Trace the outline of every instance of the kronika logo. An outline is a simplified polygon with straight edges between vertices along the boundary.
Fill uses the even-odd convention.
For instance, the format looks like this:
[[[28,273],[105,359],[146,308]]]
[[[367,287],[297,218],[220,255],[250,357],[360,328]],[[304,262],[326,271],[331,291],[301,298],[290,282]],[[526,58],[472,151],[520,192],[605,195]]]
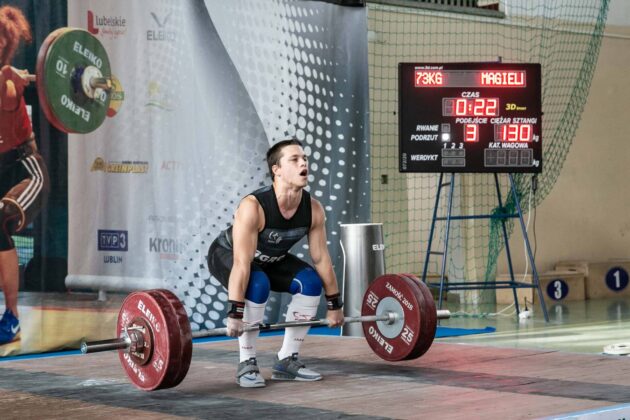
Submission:
[[[167,28],[172,12],[165,15],[159,15],[154,12],[150,12],[151,17],[157,26],[157,29],[151,29],[147,30],[147,41],[161,41],[174,42],[176,37],[176,32]]]
[[[90,33],[95,35],[100,34],[104,36],[109,36],[114,38],[126,34],[126,27],[127,23],[125,18],[121,16],[106,16],[94,14],[94,12],[88,9],[87,14],[87,26]]]
[[[153,253],[160,253],[160,259],[168,259],[173,260],[178,259],[180,253],[181,255],[184,248],[184,244],[180,241],[171,238],[149,237],[149,251]]]

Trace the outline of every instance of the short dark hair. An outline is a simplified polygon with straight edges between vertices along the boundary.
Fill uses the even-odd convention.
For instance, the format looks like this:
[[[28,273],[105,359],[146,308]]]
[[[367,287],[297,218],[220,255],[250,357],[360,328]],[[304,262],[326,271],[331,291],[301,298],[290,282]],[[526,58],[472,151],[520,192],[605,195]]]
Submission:
[[[303,147],[301,142],[296,138],[292,138],[280,141],[275,144],[268,150],[266,154],[266,158],[269,170],[272,180],[274,179],[274,175],[272,169],[273,165],[278,165],[280,160],[282,156],[282,149],[287,146],[293,145],[297,145]]]

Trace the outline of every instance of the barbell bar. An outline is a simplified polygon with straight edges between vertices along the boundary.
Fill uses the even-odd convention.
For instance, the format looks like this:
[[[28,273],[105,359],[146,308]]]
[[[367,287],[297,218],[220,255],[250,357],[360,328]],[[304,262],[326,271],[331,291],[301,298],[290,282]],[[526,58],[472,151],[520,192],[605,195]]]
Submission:
[[[80,350],[85,354],[117,349],[122,367],[132,383],[137,387],[146,391],[169,388],[177,385],[185,378],[191,363],[193,338],[211,337],[226,335],[226,327],[192,332],[185,308],[175,294],[165,289],[132,292],[125,298],[118,316],[117,325],[117,338],[83,343]],[[384,360],[393,362],[418,358],[428,350],[434,340],[438,319],[450,318],[450,312],[446,310],[437,310],[432,296],[427,286],[415,277],[407,274],[385,274],[375,279],[368,287],[364,295],[360,317],[345,317],[345,323],[361,322],[365,339],[373,352]],[[265,331],[302,326],[325,326],[329,323],[325,318],[272,324],[246,325],[244,331]]]
[[[92,76],[87,79],[87,81],[92,88],[100,88],[106,90],[112,90],[112,79],[103,77],[96,77]],[[35,83],[37,80],[37,75],[28,73],[20,75],[24,79],[31,83]]]
[[[73,87],[75,94],[83,95],[92,100],[98,97],[102,97],[101,92],[106,92],[108,95],[116,86],[113,78],[106,78],[101,76],[97,68],[93,66],[89,66],[84,68],[78,67],[73,70],[70,80],[70,83]],[[18,70],[17,74],[25,80],[29,82],[37,82],[37,75],[28,73],[24,74],[20,74]],[[66,126],[62,126],[62,130],[66,130]]]
[[[81,353],[85,354],[108,351],[126,349],[131,347],[144,337],[132,332],[135,331],[141,331],[143,335],[146,333],[137,327],[132,329],[126,329],[120,338],[96,341],[92,342],[82,342],[81,347]],[[282,323],[268,324],[267,323],[251,325],[247,325],[242,328],[243,332],[258,331],[269,331],[280,330],[288,328],[308,326],[329,326],[328,319],[313,319],[308,321],[291,321]],[[394,324],[400,317],[397,313],[390,311],[386,311],[384,315],[375,316],[344,317],[344,324],[382,321],[389,325]],[[227,328],[223,327],[207,330],[203,330],[192,332],[192,339],[223,336],[227,336]],[[437,310],[437,319],[449,319],[451,314],[449,310]]]

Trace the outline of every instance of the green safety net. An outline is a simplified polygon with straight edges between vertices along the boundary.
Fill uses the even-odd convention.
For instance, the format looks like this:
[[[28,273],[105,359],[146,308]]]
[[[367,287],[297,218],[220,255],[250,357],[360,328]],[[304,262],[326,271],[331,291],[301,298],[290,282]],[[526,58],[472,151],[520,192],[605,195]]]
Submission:
[[[24,266],[33,258],[34,254],[34,240],[32,236],[19,236],[17,235],[12,237],[17,251],[18,257],[18,261],[20,266]]]
[[[522,0],[499,3],[498,12],[467,7],[423,5],[412,1],[392,5],[385,1],[368,2],[368,20],[372,187],[372,220],[384,224],[387,271],[422,274],[436,196],[439,174],[402,174],[398,172],[398,62],[486,62],[490,61],[540,63],[542,68],[543,148],[543,171],[537,178],[537,189],[532,191],[532,174],[514,175],[523,212],[527,214],[548,195],[559,175],[580,120],[596,65],[610,0],[568,0],[556,1]],[[497,218],[451,222],[445,273],[450,281],[495,281],[498,259],[504,247],[501,223]],[[510,194],[508,175],[499,175],[504,208],[499,208],[494,178],[492,174],[457,174],[455,178],[452,215],[513,213],[515,202]],[[437,222],[431,250],[443,251],[445,223]],[[442,257],[431,256],[427,270],[434,276],[442,272]],[[437,208],[438,216],[446,216],[448,190],[443,188]],[[508,219],[508,232],[522,232],[513,229],[518,219]],[[475,304],[485,299],[485,294],[472,294]],[[445,181],[450,180],[450,174],[445,174]]]

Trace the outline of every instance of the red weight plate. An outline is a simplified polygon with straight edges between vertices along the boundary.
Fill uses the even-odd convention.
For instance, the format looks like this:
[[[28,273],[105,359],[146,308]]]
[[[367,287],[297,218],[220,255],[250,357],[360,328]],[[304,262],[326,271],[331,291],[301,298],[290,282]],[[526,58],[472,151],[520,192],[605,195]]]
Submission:
[[[144,291],[155,299],[166,316],[170,319],[172,318],[174,327],[169,329],[170,349],[172,353],[171,360],[168,371],[159,385],[156,389],[167,389],[173,387],[180,382],[175,383],[175,378],[178,376],[183,364],[181,357],[182,349],[182,345],[179,321],[179,315],[173,306],[164,295],[161,289],[154,289]]]
[[[180,356],[181,348],[178,317],[167,300],[158,293],[139,291],[132,293],[125,298],[118,317],[117,326],[118,336],[123,336],[125,327],[132,326],[134,319],[139,318],[145,321],[149,325],[153,348],[151,354],[151,359],[148,363],[141,365],[125,350],[119,350],[119,357],[123,368],[133,384],[142,390],[149,391],[165,387],[181,366]]]
[[[377,278],[368,288],[364,296],[361,314],[365,316],[377,315],[378,304],[385,298],[390,298],[397,301],[403,313],[403,323],[398,334],[392,338],[388,338],[380,331],[376,322],[363,322],[362,326],[366,340],[373,351],[381,358],[388,361],[396,361],[405,360],[408,356],[417,352],[417,347],[423,343],[417,343],[421,337],[422,319],[421,303],[418,299],[419,294],[410,280],[396,275],[386,274]]]
[[[55,127],[63,132],[67,132],[66,128],[55,116],[50,103],[46,94],[46,89],[45,70],[48,53],[49,48],[58,37],[72,28],[62,27],[50,33],[43,42],[38,52],[36,63],[36,83],[40,106],[48,121]]]
[[[177,316],[179,327],[181,347],[180,359],[181,365],[178,371],[173,377],[168,380],[168,386],[163,387],[161,388],[175,387],[184,379],[188,372],[191,363],[193,346],[192,343],[192,333],[190,323],[185,309],[178,297],[171,291],[164,289],[158,289],[153,292],[160,293],[168,302]]]
[[[399,276],[404,277],[409,281],[411,286],[415,290],[419,304],[418,307],[421,313],[421,323],[420,336],[414,350],[404,360],[409,360],[417,358],[426,353],[432,344],[435,337],[437,326],[437,311],[433,297],[428,287],[415,276],[410,274],[399,274]]]

